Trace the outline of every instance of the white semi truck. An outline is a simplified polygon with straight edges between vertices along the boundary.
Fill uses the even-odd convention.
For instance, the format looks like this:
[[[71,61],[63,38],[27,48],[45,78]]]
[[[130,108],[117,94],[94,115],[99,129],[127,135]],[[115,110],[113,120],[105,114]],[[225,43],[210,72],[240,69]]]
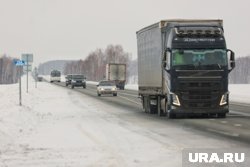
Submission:
[[[160,115],[166,115],[170,118],[174,117],[178,114],[204,114],[215,115],[219,117],[225,117],[229,110],[228,73],[235,67],[234,52],[228,49],[226,45],[222,20],[185,20],[177,19],[175,20],[164,20],[143,28],[137,32],[138,64],[138,79],[139,95],[142,101],[142,105],[145,111],[149,113],[157,113]]]
[[[124,90],[125,86],[126,78],[126,64],[113,63],[109,63],[107,64],[106,65],[106,80],[110,80],[115,81],[117,88]]]

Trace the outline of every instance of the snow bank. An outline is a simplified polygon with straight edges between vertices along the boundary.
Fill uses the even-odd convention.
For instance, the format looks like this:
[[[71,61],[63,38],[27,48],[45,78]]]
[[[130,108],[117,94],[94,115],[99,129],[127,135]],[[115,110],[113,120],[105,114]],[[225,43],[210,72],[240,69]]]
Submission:
[[[250,84],[230,84],[229,87],[230,97],[230,101],[235,102],[243,103],[247,103],[250,104]]]

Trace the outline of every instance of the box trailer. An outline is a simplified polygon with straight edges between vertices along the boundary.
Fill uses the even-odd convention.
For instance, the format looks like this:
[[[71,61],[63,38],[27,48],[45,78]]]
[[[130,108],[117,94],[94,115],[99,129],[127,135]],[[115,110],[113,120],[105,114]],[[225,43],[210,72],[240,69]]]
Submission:
[[[126,80],[126,64],[110,63],[109,62],[106,66],[106,80],[111,80],[115,81],[117,88],[122,89],[124,89]]]

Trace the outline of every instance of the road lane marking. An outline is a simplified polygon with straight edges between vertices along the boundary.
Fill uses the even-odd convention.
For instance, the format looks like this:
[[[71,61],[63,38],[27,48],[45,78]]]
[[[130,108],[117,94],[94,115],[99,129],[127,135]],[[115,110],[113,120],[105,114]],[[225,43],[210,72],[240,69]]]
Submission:
[[[243,124],[234,124],[234,126],[239,127],[243,126],[241,125]]]
[[[122,93],[119,91],[118,93],[120,94],[129,96],[138,98],[138,95],[135,95],[126,93]]]
[[[226,121],[221,121],[221,123],[226,124],[228,122]]]
[[[118,95],[118,97],[120,97],[129,101],[138,105],[141,105],[141,103],[138,103],[123,96]]]

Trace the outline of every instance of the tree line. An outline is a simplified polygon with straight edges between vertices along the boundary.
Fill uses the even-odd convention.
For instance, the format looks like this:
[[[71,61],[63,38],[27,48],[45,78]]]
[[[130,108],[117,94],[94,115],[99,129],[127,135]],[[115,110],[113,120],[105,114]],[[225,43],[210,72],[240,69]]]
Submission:
[[[236,59],[236,66],[234,70],[230,73],[229,78],[230,83],[235,84],[249,84],[250,82],[250,56],[245,56],[247,57],[240,57]]]
[[[1,55],[3,56],[0,56],[0,84],[10,84],[17,83],[18,81],[18,79],[22,73],[23,70],[22,67],[17,67],[13,62],[14,58],[9,57],[5,55]]]
[[[69,63],[66,64],[64,70],[64,74],[84,74],[87,78],[88,80],[97,81],[101,80],[105,78],[105,74],[106,64],[111,63],[123,63],[128,65],[131,59],[130,55],[129,53],[124,51],[123,47],[120,45],[108,45],[104,50],[102,49],[97,49],[89,54],[84,60],[73,61]],[[127,76],[129,76],[130,72],[131,71],[127,70]],[[130,67],[126,68],[129,69],[129,68]]]

